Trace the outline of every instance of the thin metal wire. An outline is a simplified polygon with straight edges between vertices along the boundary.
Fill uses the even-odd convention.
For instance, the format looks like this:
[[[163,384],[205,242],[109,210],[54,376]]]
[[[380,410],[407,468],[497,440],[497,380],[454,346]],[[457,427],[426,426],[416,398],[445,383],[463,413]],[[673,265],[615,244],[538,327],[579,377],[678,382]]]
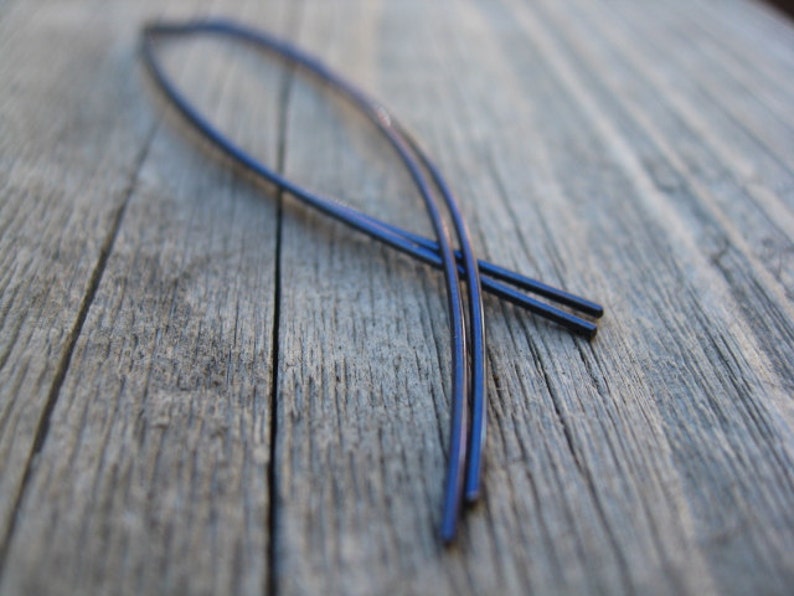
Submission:
[[[423,198],[437,238],[443,268],[451,330],[452,373],[452,413],[450,425],[450,450],[441,529],[441,537],[446,543],[454,538],[463,493],[464,469],[468,444],[467,437],[470,376],[468,368],[469,360],[468,329],[467,331],[457,265],[449,231],[422,171],[409,154],[405,141],[390,130],[388,114],[378,108],[371,111],[370,102],[355,90],[332,76],[319,72],[318,74],[366,113],[379,127],[403,160]],[[144,29],[144,53],[148,64],[156,74],[161,86],[166,87],[170,82],[157,61],[153,49],[153,38],[159,35],[197,33],[220,33],[271,47],[271,40],[262,37],[259,33],[240,28],[231,22],[205,22],[176,25],[150,25]],[[476,278],[476,268],[473,273],[467,271],[470,281]],[[465,251],[468,238],[463,237],[463,245]],[[174,87],[169,95],[179,95]],[[291,59],[295,57],[290,53],[284,56]],[[456,206],[452,203],[447,206],[453,210]]]
[[[562,326],[572,332],[588,339],[594,338],[598,327],[589,321],[519,293],[501,281],[514,285],[518,289],[539,295],[589,316],[599,318],[604,314],[603,306],[587,299],[553,287],[538,280],[481,260],[478,264],[483,280],[483,289],[522,308]],[[437,252],[437,244],[432,240],[376,219],[366,214],[357,211],[335,198],[317,195],[313,202],[304,197],[313,193],[293,183],[294,192],[286,187],[294,196],[326,214],[431,266],[440,267],[441,262]],[[160,87],[188,120],[192,122],[205,138],[239,164],[277,186],[281,187],[273,172],[261,164],[227,139],[196,112],[176,91],[168,80],[160,80],[158,73],[152,71]],[[397,236],[403,237],[408,243],[398,241]],[[144,47],[144,57],[148,62],[146,45]]]
[[[453,338],[453,409],[451,421],[451,450],[446,484],[441,535],[446,542],[454,537],[462,493],[462,468],[468,451],[465,493],[467,499],[474,500],[479,493],[482,447],[484,443],[486,422],[484,343],[484,325],[479,275],[483,272],[482,287],[494,294],[548,318],[591,339],[597,330],[594,324],[526,296],[500,282],[505,281],[525,290],[534,292],[595,317],[603,315],[603,308],[595,303],[494,265],[475,259],[462,215],[445,180],[415,139],[382,106],[336,75],[320,62],[288,43],[261,32],[224,20],[177,23],[159,23],[148,25],[144,30],[143,56],[150,70],[160,87],[187,119],[210,141],[237,162],[317,209],[383,242],[430,264],[444,269]],[[263,165],[229,140],[206,120],[173,85],[155,57],[154,37],[166,35],[182,35],[194,33],[222,34],[247,41],[274,52],[309,71],[332,86],[360,108],[388,139],[409,171],[425,202],[440,241],[436,242],[367,216],[333,198],[310,192]],[[448,232],[420,167],[413,157],[418,158],[431,177],[450,211],[461,248],[461,252],[453,252]],[[465,279],[468,291],[468,334],[464,320],[459,274]],[[464,397],[468,385],[473,413],[468,445],[465,439],[467,424],[467,403]],[[464,363],[468,354],[471,375],[469,379]],[[471,347],[466,343],[469,333],[472,337]]]
[[[472,339],[470,352],[471,378],[470,398],[471,402],[471,423],[464,495],[467,501],[474,502],[480,497],[481,460],[486,430],[487,396],[485,390],[485,358],[484,354],[485,336],[485,327],[482,300],[482,287],[476,258],[469,239],[469,233],[464,219],[451,190],[438,169],[427,156],[413,136],[408,134],[400,124],[395,125],[406,138],[417,155],[430,173],[437,187],[448,204],[461,246],[460,254],[463,258],[463,267],[468,289],[469,327]]]
[[[478,495],[480,464],[484,426],[485,394],[484,384],[485,374],[484,343],[485,333],[481,286],[478,267],[467,228],[461,211],[454,196],[440,173],[413,136],[409,135],[386,108],[325,67],[317,76],[333,86],[360,108],[389,140],[413,178],[418,189],[428,205],[433,205],[434,201],[423,177],[417,175],[419,168],[413,157],[418,157],[422,165],[428,171],[450,214],[461,249],[461,273],[465,276],[468,292],[468,325],[463,342],[469,357],[469,373],[467,383],[471,409],[472,425],[469,440],[465,441],[467,418],[466,404],[454,399],[450,440],[453,446],[446,484],[444,512],[441,527],[442,540],[449,541],[454,537],[462,494],[469,496],[469,478],[475,477],[475,490],[470,492],[472,500]],[[462,460],[453,462],[451,458],[467,455],[466,487],[463,487]],[[454,252],[450,258],[455,262]],[[257,39],[264,41],[260,34]]]

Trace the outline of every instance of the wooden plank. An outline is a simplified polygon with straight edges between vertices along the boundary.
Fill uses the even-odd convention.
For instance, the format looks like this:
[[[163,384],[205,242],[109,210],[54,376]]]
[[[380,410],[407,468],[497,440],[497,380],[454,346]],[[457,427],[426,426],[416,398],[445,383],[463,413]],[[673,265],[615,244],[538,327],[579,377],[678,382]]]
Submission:
[[[0,26],[0,78],[3,82],[0,114],[0,537],[8,533],[25,472],[45,432],[47,413],[60,385],[96,283],[99,278],[153,127],[151,110],[135,108],[137,83],[126,77],[119,64],[132,38],[122,34],[114,21],[124,13],[117,9],[100,16],[83,7],[38,9],[38,5],[18,2],[5,5]],[[91,36],[68,22],[75,19],[94,32]],[[93,93],[101,83],[103,94]],[[69,46],[68,53],[56,49]]]
[[[443,381],[448,375],[448,345],[443,297],[437,276],[380,246],[289,202],[285,214],[281,251],[282,267],[276,445],[277,581],[284,593],[363,593],[399,591],[415,567],[438,556],[440,549],[436,533],[447,430],[447,397]],[[394,156],[355,112],[302,77],[295,79],[290,96],[284,171],[310,186],[341,197],[370,213],[420,232],[428,227],[419,201]],[[380,5],[355,2],[336,3],[307,2],[296,39],[373,91],[378,91],[382,45]],[[431,565],[424,580],[436,589],[453,584],[464,590],[462,574]]]
[[[203,152],[171,111],[147,147],[127,193],[129,197],[102,276],[98,283],[52,411],[50,426],[27,483],[10,543],[0,590],[4,593],[249,593],[261,591],[268,581],[268,469],[278,207],[272,196]],[[211,116],[270,163],[277,159],[282,69],[266,69],[248,52],[227,52],[216,42],[165,48],[174,73]],[[105,37],[92,38],[91,56],[114,53],[114,77],[102,71],[82,82],[88,86],[73,92],[75,102],[90,92],[100,107],[129,127],[129,120],[144,120],[152,130],[154,108],[162,102],[141,71],[136,50],[139,24],[152,9],[144,6],[111,18],[116,27]],[[50,13],[46,23],[67,35],[78,35],[86,21],[84,14],[103,14],[104,5],[83,3]],[[289,29],[289,9],[271,6],[266,18],[273,29]],[[238,7],[241,20],[265,19],[259,3]],[[126,111],[120,111],[112,85],[125,79]],[[238,97],[260,97],[261,103],[240,104]],[[92,148],[96,153],[114,148],[105,143]],[[118,166],[106,175],[120,176]],[[94,207],[104,197],[92,197]]]
[[[736,247],[732,230],[724,228],[725,215],[715,214],[695,177],[676,170],[659,141],[661,131],[635,125],[618,109],[631,104],[634,90],[621,88],[608,89],[603,93],[587,60],[593,49],[578,52],[565,76],[585,83],[575,86],[582,102],[640,191],[624,194],[649,203],[656,221],[664,226],[678,264],[673,275],[659,277],[659,263],[646,265],[669,288],[643,292],[642,302],[669,301],[665,312],[682,312],[683,333],[670,344],[688,348],[666,364],[677,374],[655,384],[684,402],[674,406],[662,400],[663,412],[681,411],[668,425],[690,422],[681,429],[670,428],[666,433],[677,438],[672,444],[682,479],[713,478],[712,482],[691,481],[686,494],[703,538],[725,532],[726,524],[744,524],[742,532],[732,533],[704,552],[711,560],[712,573],[723,589],[745,591],[762,585],[784,587],[791,571],[790,561],[772,562],[777,545],[792,540],[787,521],[776,536],[768,529],[788,519],[787,506],[791,503],[789,469],[791,437],[787,386],[791,368],[790,304],[780,304],[776,293],[740,242]],[[700,158],[690,146],[681,144],[680,128],[664,132],[678,140],[677,150],[690,162]],[[639,164],[625,148],[626,140],[638,154],[650,135],[654,148]],[[563,37],[556,46],[564,56],[567,49],[580,45],[581,31]],[[683,180],[670,186],[664,178],[651,185],[655,172],[665,169]],[[691,423],[710,409],[716,414],[705,431]],[[757,510],[765,510],[770,517],[763,523],[736,522],[744,516],[755,518]],[[615,57],[597,66],[600,72],[614,71]],[[759,340],[774,325],[779,342]],[[545,26],[548,31],[564,31],[562,18]],[[669,332],[672,322],[661,321],[652,327]],[[644,109],[654,123],[660,121],[647,102]],[[698,298],[687,308],[685,298],[690,291]],[[722,358],[730,361],[733,372],[727,374]],[[703,462],[692,461],[692,453],[702,453]],[[674,354],[672,346],[656,355]],[[722,492],[734,483],[742,489]],[[664,295],[674,287],[677,292],[665,300]],[[590,39],[599,39],[590,25]],[[644,70],[653,70],[653,63],[644,63]],[[737,578],[736,565],[741,563],[742,573]],[[680,433],[692,433],[682,443]],[[647,235],[653,228],[641,224]],[[706,352],[699,357],[695,347]],[[687,341],[694,328],[699,330]],[[614,257],[603,262],[618,262]]]
[[[587,3],[462,0],[382,2],[304,0],[223,7],[239,17],[292,37],[383,99],[419,134],[457,189],[482,256],[604,301],[608,310],[599,336],[591,345],[533,317],[488,299],[490,418],[483,501],[466,512],[457,544],[445,550],[437,539],[449,417],[448,331],[439,275],[285,199],[283,208],[199,146],[172,115],[155,129],[156,97],[136,72],[132,39],[146,7],[118,2],[108,13],[93,3],[3,6],[4,93],[0,160],[11,165],[0,207],[2,301],[0,339],[8,355],[0,385],[8,455],[0,480],[7,549],[0,579],[0,593],[188,592],[379,593],[785,593],[794,581],[794,385],[792,122],[793,29],[752,2]],[[171,54],[174,69],[207,109],[272,164],[283,158],[287,174],[395,223],[427,232],[420,203],[389,149],[353,112],[321,88],[247,53],[215,44],[193,44]],[[69,298],[38,298],[27,270],[38,262],[53,284],[75,279]],[[46,48],[67,39],[78,45],[74,56],[56,55],[69,70],[45,68]],[[45,89],[59,90],[65,106],[52,120],[38,118]],[[166,10],[185,15],[196,7],[173,3]],[[89,14],[111,29],[85,28]],[[41,354],[54,354],[61,367],[51,370]],[[97,89],[84,113],[85,87]]]
[[[740,134],[733,122],[707,120],[689,132],[676,120],[693,99],[677,87],[667,100],[657,81],[667,67],[642,59],[640,72],[617,82],[610,61],[593,51],[627,52],[609,33],[588,37],[585,28],[609,29],[608,10],[594,15],[582,4],[559,9],[509,3],[451,3],[431,8],[419,3],[383,4],[374,23],[351,7],[336,18],[311,3],[300,38],[343,68],[349,65],[420,132],[462,194],[475,233],[486,255],[560,283],[604,297],[610,310],[601,336],[591,347],[494,303],[489,321],[493,408],[484,504],[468,514],[458,548],[443,552],[434,541],[444,460],[429,452],[432,424],[417,405],[432,395],[444,449],[448,404],[418,363],[405,364],[403,345],[441,345],[435,367],[446,374],[443,327],[427,328],[423,311],[418,312],[399,272],[350,263],[348,240],[319,221],[310,235],[286,221],[282,254],[287,272],[283,288],[277,452],[279,579],[286,592],[320,591],[366,593],[405,585],[410,592],[636,592],[782,591],[793,571],[785,546],[791,544],[791,412],[788,397],[791,374],[791,305],[760,251],[771,236],[780,247],[788,243],[790,210],[775,187],[745,192],[747,170],[727,177],[738,149],[714,151],[722,134]],[[296,174],[312,171],[311,183],[339,192],[371,185],[365,169],[318,165],[302,148],[340,147],[339,133],[317,134],[327,115],[315,120],[296,94],[291,100],[287,169]],[[655,95],[656,104],[621,98],[621,83]],[[708,163],[727,185],[708,184],[689,164]],[[637,9],[619,25],[627,28],[657,22]],[[381,293],[397,284],[407,295],[393,295],[391,311],[379,302]],[[377,356],[385,341],[396,347],[395,366]],[[390,208],[380,191],[367,198],[376,211]],[[562,13],[587,12],[589,25],[574,18],[568,25]],[[369,33],[338,24],[357,20],[375,29]],[[418,321],[401,328],[392,310]],[[420,378],[406,398],[406,379]],[[708,81],[719,94],[719,70]],[[687,16],[683,5],[671,7],[681,20]],[[406,498],[413,502],[413,518],[403,509]],[[767,208],[780,215],[772,226]],[[375,63],[362,68],[362,53]],[[680,146],[682,131],[693,141]]]

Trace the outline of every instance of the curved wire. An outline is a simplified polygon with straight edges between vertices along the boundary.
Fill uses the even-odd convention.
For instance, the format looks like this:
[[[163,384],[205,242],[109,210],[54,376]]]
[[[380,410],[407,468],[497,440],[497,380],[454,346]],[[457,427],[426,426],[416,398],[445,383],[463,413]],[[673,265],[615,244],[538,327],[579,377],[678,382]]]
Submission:
[[[379,109],[371,112],[371,103],[354,89],[329,73],[314,70],[317,74],[333,85],[376,122],[387,137],[404,162],[422,195],[437,238],[443,268],[451,330],[451,347],[453,366],[452,393],[452,410],[450,436],[450,450],[441,529],[441,538],[448,542],[454,538],[463,490],[464,476],[463,470],[467,451],[468,401],[469,377],[467,368],[469,351],[458,269],[449,231],[419,166],[410,156],[404,140],[390,130],[388,114]],[[271,46],[271,40],[255,32],[227,22],[205,21],[185,24],[152,24],[144,28],[144,58],[161,87],[168,90],[169,97],[175,101],[181,94],[172,84],[156,59],[153,49],[153,39],[159,35],[197,33],[221,33]],[[183,112],[193,115],[194,124],[203,128],[208,124],[182,96],[178,102]],[[268,170],[269,177],[286,190],[294,192],[295,188],[279,175],[277,180]],[[298,60],[294,53],[278,51],[286,57],[305,65],[305,60]],[[214,130],[211,137],[223,136],[219,131]],[[476,274],[476,268],[473,274],[467,270],[470,281]],[[467,261],[463,269],[470,267]]]
[[[483,278],[483,288],[492,294],[553,322],[585,338],[592,339],[597,332],[597,326],[586,320],[517,292],[500,281],[513,285],[517,288],[542,296],[594,318],[599,318],[605,313],[602,305],[553,287],[540,281],[484,261],[479,261],[478,265]],[[352,208],[335,198],[318,196],[319,202],[334,202],[338,208],[349,213],[350,220],[358,218],[369,220],[375,227],[386,228],[394,234],[387,234],[391,238],[400,235],[413,242],[416,246],[405,246],[402,251],[432,266],[440,267],[441,263],[437,256],[438,246],[434,241],[379,220]],[[278,182],[270,175],[276,173],[266,168],[259,171],[251,165],[258,162],[251,158],[244,160],[239,158],[243,151],[218,133],[217,138],[203,134],[207,139],[236,162],[278,186]],[[197,123],[163,86],[155,74],[156,81],[182,112],[200,130],[209,123]],[[373,232],[359,230],[385,242],[390,243],[383,231]],[[157,25],[166,32],[179,33],[182,26]],[[349,218],[341,213],[334,218],[344,222]],[[278,42],[288,48],[292,48],[287,42]],[[312,66],[304,64],[311,71]],[[296,195],[299,199],[304,200],[300,195]],[[274,49],[278,53],[285,54]]]
[[[413,178],[418,189],[428,203],[433,203],[425,178],[418,173],[418,165],[413,158],[415,154],[430,174],[450,213],[461,249],[462,272],[465,277],[468,291],[468,329],[465,337],[471,338],[467,351],[469,356],[470,374],[467,381],[472,412],[472,426],[469,440],[464,447],[467,412],[464,405],[454,400],[450,441],[454,447],[450,457],[468,455],[465,489],[461,484],[463,478],[460,468],[462,462],[451,462],[448,469],[444,513],[441,529],[442,538],[449,542],[454,536],[457,517],[462,493],[473,500],[479,492],[479,478],[484,422],[485,396],[484,384],[485,374],[484,346],[485,338],[482,294],[478,266],[471,243],[470,236],[461,211],[454,196],[439,171],[416,141],[382,104],[371,99],[364,93],[328,69],[324,67],[315,74],[336,88],[362,110],[365,114],[389,140]],[[300,54],[300,63],[314,69],[317,65],[316,60],[307,61],[305,55]],[[472,476],[475,480],[475,490],[469,491],[469,480]],[[260,34],[256,37],[262,42],[271,41],[264,39]],[[446,248],[441,244],[442,255]]]
[[[453,332],[453,410],[450,439],[452,444],[446,484],[442,536],[447,542],[454,536],[461,495],[461,470],[468,448],[465,495],[471,501],[479,494],[481,454],[485,436],[484,347],[484,323],[479,276],[483,272],[482,287],[494,294],[560,324],[581,335],[592,338],[597,328],[593,323],[524,295],[500,282],[505,281],[525,290],[534,292],[594,317],[604,314],[600,305],[489,263],[475,260],[462,215],[449,188],[440,173],[412,135],[391,117],[385,108],[342,79],[322,63],[288,43],[261,32],[224,20],[178,23],[155,23],[144,27],[143,57],[156,82],[173,103],[203,136],[240,164],[311,206],[403,252],[444,270]],[[388,139],[408,169],[426,203],[439,243],[370,217],[333,198],[308,191],[260,163],[229,140],[197,111],[171,82],[157,61],[153,49],[154,36],[215,32],[247,41],[276,53],[329,83],[360,108]],[[448,232],[438,211],[423,174],[413,156],[419,159],[430,175],[450,211],[461,246],[461,252],[452,251]],[[469,380],[460,360],[470,353],[472,422],[468,447],[465,442],[466,418],[466,401],[462,397]],[[467,347],[458,274],[465,278],[468,291],[468,320],[472,343],[470,352]]]
[[[464,219],[457,205],[451,190],[440,172],[421,147],[418,141],[400,124],[395,122],[395,126],[411,147],[431,174],[435,184],[448,204],[461,246],[461,253],[467,281],[470,331],[472,338],[471,363],[471,428],[468,451],[468,459],[464,494],[467,501],[474,502],[479,498],[480,488],[482,449],[484,445],[487,420],[487,395],[485,391],[485,361],[484,357],[485,329],[482,300],[482,290],[478,264],[469,240],[469,233]]]
[[[411,173],[422,195],[429,201],[423,179],[416,178],[417,167],[408,150],[413,152],[430,174],[450,213],[460,246],[461,263],[468,290],[468,308],[470,372],[470,397],[472,413],[470,438],[468,442],[468,460],[464,493],[468,501],[476,500],[479,494],[482,446],[484,441],[486,419],[484,346],[485,342],[485,328],[479,270],[463,215],[451,190],[442,175],[415,138],[390,113],[386,107],[371,98],[324,66],[316,72],[321,78],[335,86],[358,106],[392,143],[405,165]],[[450,540],[454,535],[455,517],[452,504],[448,501],[442,526],[442,537]],[[447,498],[451,499],[458,481],[451,473],[448,479]],[[300,54],[300,63],[314,69],[318,66],[316,60],[307,61],[305,55]],[[267,41],[258,33],[258,41]],[[459,438],[453,434],[453,442]],[[456,412],[454,419],[461,415]],[[292,55],[297,52],[291,48]],[[458,430],[453,426],[453,433]]]

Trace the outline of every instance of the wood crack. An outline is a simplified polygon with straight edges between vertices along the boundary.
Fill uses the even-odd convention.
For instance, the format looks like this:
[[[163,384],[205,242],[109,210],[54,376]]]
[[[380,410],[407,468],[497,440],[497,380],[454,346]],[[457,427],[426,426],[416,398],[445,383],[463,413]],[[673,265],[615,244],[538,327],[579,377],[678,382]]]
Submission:
[[[14,535],[19,510],[32,474],[37,455],[41,452],[49,431],[51,417],[57,402],[78,340],[89,311],[96,295],[119,231],[128,204],[136,188],[140,174],[152,144],[159,122],[159,120],[151,125],[141,149],[136,158],[126,187],[123,192],[123,199],[112,220],[111,228],[100,250],[97,262],[89,280],[88,287],[59,363],[38,424],[29,459],[11,513],[8,531],[0,547],[0,577],[3,576],[7,552]]]
[[[270,416],[269,457],[267,474],[269,495],[267,517],[267,571],[263,593],[273,596],[279,593],[278,560],[278,502],[279,498],[278,483],[278,446],[277,441],[279,429],[278,416],[279,367],[281,319],[282,247],[284,212],[284,191],[279,190],[277,194],[274,283],[274,303],[271,360],[272,364],[271,392],[269,406]],[[286,70],[281,82],[279,103],[276,169],[280,174],[284,173],[286,164],[290,97],[292,92],[294,79],[294,68],[290,66]],[[298,8],[293,14],[294,24],[291,28],[296,35],[300,25],[303,3],[298,3]]]

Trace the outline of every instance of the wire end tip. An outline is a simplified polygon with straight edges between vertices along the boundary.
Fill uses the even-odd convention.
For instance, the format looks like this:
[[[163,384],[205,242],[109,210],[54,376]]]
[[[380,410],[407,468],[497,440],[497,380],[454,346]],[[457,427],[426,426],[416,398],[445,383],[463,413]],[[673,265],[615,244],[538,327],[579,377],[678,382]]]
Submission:
[[[467,504],[472,504],[478,501],[481,495],[481,485],[479,473],[475,474],[473,472],[467,480],[464,492],[464,499]]]
[[[447,520],[442,526],[440,530],[440,538],[442,542],[446,547],[454,543],[457,531],[457,523],[454,521]]]

